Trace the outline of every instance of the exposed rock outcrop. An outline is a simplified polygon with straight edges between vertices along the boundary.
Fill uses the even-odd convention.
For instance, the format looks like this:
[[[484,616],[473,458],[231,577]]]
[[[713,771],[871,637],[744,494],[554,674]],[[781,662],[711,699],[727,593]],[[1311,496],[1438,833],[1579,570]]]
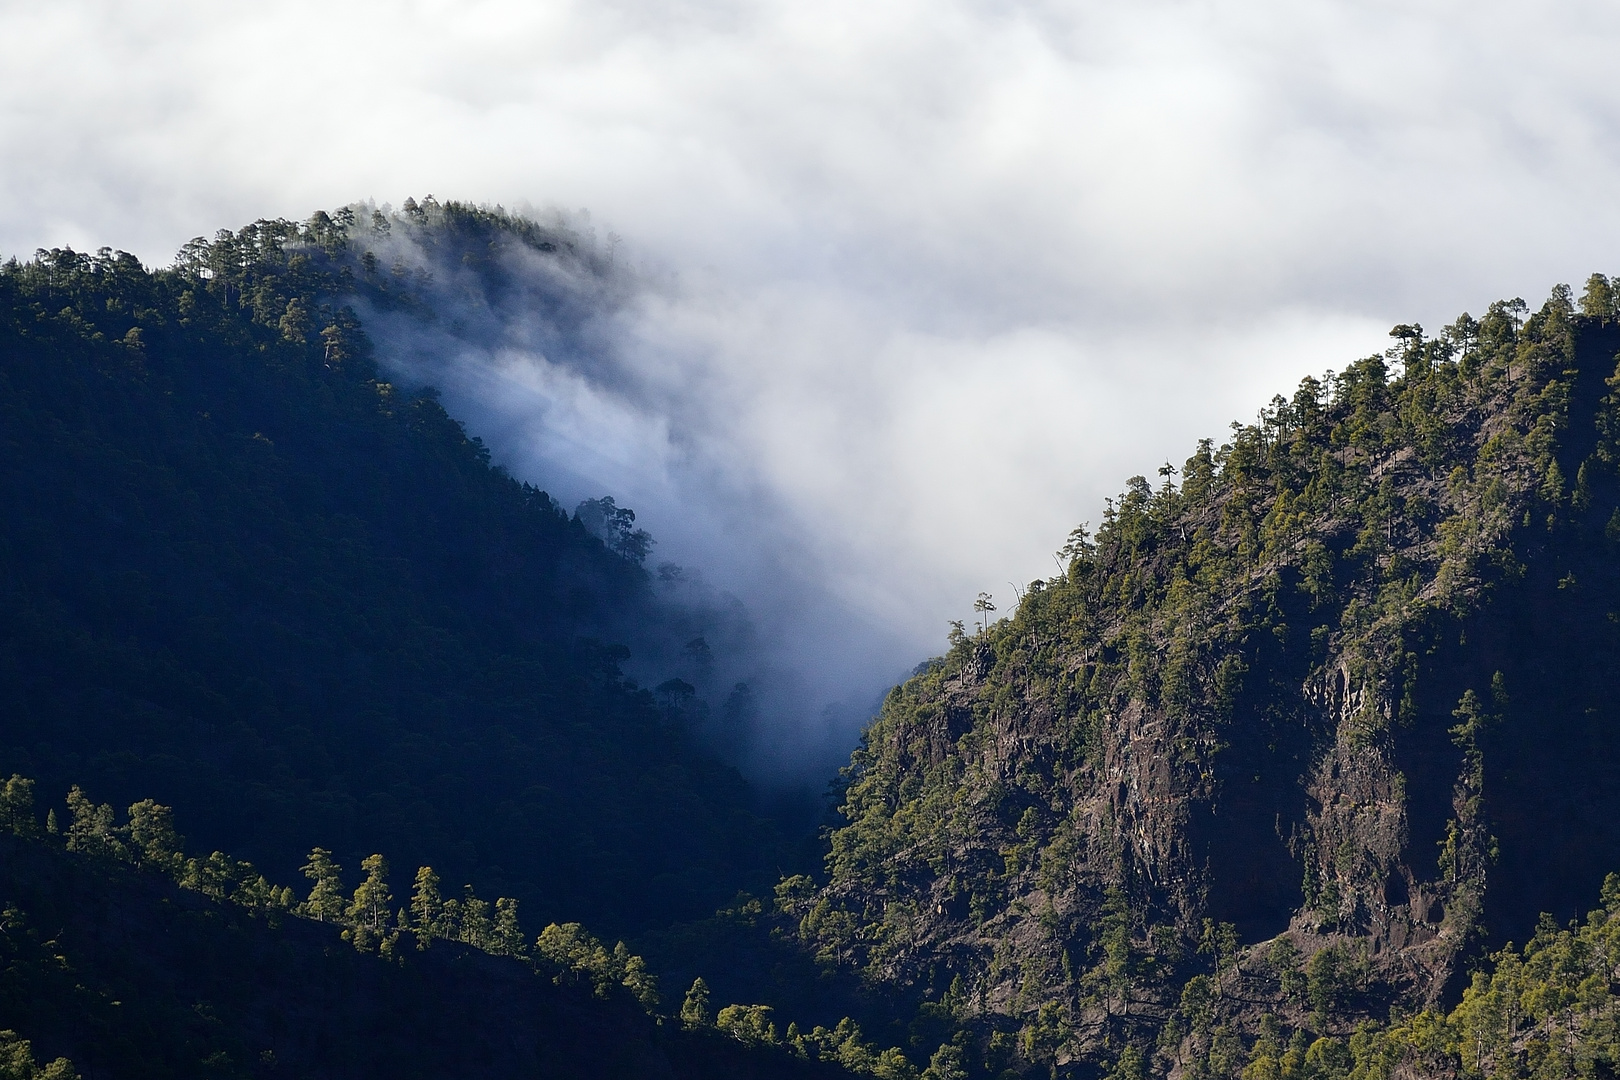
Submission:
[[[1578,313],[1565,289],[1528,320],[1517,303],[1497,303],[1480,322],[1465,316],[1434,341],[1400,327],[1401,346],[1280,399],[1218,451],[1208,442],[1158,489],[1134,478],[1092,540],[1077,532],[1065,576],[1032,585],[1013,616],[971,636],[958,633],[949,655],[893,692],[854,759],[824,888],[788,906],[825,957],[1013,1036],[1027,1059],[1062,1065],[1156,1033],[1167,1069],[1180,1069],[1190,979],[1203,972],[1214,1015],[1240,1027],[1264,1013],[1312,1016],[1325,1029],[1454,996],[1464,960],[1489,942],[1525,935],[1543,909],[1567,920],[1620,862],[1619,627],[1620,485],[1614,472],[1620,412],[1610,391],[1620,333],[1607,310]]]

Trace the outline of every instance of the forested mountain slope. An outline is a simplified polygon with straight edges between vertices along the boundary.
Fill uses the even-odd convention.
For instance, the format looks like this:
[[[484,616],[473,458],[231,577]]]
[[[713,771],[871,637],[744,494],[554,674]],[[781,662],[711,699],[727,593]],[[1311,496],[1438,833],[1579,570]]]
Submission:
[[[679,998],[665,1011],[642,970],[627,978],[578,926],[548,927],[534,945],[500,930],[461,944],[420,887],[408,899],[409,914],[381,913],[382,934],[369,932],[367,908],[387,899],[386,868],[368,859],[373,871],[350,900],[317,875],[306,903],[229,856],[186,857],[166,809],[148,800],[132,808],[130,825],[115,827],[111,807],[93,805],[75,789],[60,829],[43,827],[32,809],[30,782],[16,776],[0,787],[0,1018],[44,1061],[56,1057],[45,1080],[268,1077],[377,1078],[465,1076],[567,1080],[706,1080],[713,1077],[830,1079],[849,1075],[832,1062],[811,1060],[782,1047],[751,1045],[706,1023],[681,1021]],[[18,1041],[0,1034],[0,1076],[33,1080],[17,1059]],[[470,910],[456,918],[465,932]]]
[[[775,874],[775,834],[737,773],[701,751],[655,700],[622,678],[611,630],[653,604],[638,535],[623,527],[601,539],[546,495],[489,466],[488,453],[428,396],[406,396],[379,378],[368,339],[346,303],[366,269],[328,216],[304,226],[269,221],[189,247],[175,268],[150,272],[126,254],[53,251],[0,269],[0,771],[20,771],[59,791],[79,782],[120,804],[153,795],[191,820],[200,843],[243,855],[285,880],[314,843],[329,844],[352,866],[371,850],[522,901],[533,919],[586,918],[610,934],[707,914],[741,887]],[[410,303],[376,284],[375,302]]]
[[[1280,398],[1220,449],[1208,442],[1158,486],[1136,477],[1091,538],[1077,529],[1064,576],[1032,583],[1012,617],[955,637],[949,654],[893,692],[853,759],[823,886],[798,878],[781,886],[782,905],[823,958],[905,991],[1039,1068],[1229,1076],[1243,1067],[1257,1033],[1348,1034],[1360,1019],[1452,1001],[1487,943],[1527,938],[1543,911],[1564,922],[1592,904],[1607,871],[1620,868],[1620,396],[1615,379],[1620,330],[1608,281],[1595,276],[1578,304],[1563,287],[1535,314],[1510,301],[1426,339],[1418,327],[1397,327],[1398,347]],[[1441,1056],[1415,1074],[1456,1071],[1460,1059]]]
[[[149,1059],[153,1075],[272,1075],[268,1048],[313,1076],[457,1071],[470,1033],[498,1043],[485,1075],[766,1075],[833,1063],[884,1080],[1003,1080],[1015,1076],[1380,1080],[1400,1076],[1611,1076],[1620,1068],[1620,865],[1620,320],[1611,283],[1595,275],[1578,303],[1563,287],[1535,314],[1514,300],[1428,336],[1397,326],[1398,346],[1279,398],[1221,448],[1208,441],[1157,485],[1135,477],[1092,535],[1075,530],[1059,577],[1031,583],[1011,617],[953,633],[950,651],[891,693],[842,778],[842,821],[829,833],[825,876],[781,879],[774,909],[750,897],[792,864],[742,778],[699,746],[708,688],[673,679],[649,693],[624,678],[625,640],[678,659],[706,614],[673,608],[643,566],[651,539],[610,502],[574,514],[504,473],[429,392],[409,394],[381,379],[366,326],[446,341],[530,310],[547,349],[587,348],[618,283],[604,257],[566,228],[431,199],[393,216],[357,206],[299,224],[270,220],[186,246],[174,267],[151,272],[126,255],[52,251],[0,271],[0,773],[174,806],[207,859],[154,883],[128,825],[76,795],[66,841],[0,838],[0,1066],[123,1075],[109,1061]],[[508,898],[500,927],[476,920],[342,908],[351,941],[334,945],[317,887],[301,904],[288,891],[318,844],[336,850],[328,893],[366,895],[383,852],[398,867],[438,867],[448,895],[516,898],[529,927],[574,920],[613,937],[635,935],[679,987],[712,976],[725,1009],[663,1001],[663,1028],[633,1006],[576,996],[509,963],[523,938]],[[612,995],[637,958],[548,926],[557,955],[587,955]],[[445,943],[403,958],[389,951],[418,932]]]

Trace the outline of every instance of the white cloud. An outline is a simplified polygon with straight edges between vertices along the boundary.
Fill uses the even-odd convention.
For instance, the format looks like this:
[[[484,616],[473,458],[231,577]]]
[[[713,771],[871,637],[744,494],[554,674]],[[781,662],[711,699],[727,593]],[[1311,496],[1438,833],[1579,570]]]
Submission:
[[[838,597],[885,626],[884,664],[934,648],[945,618],[962,615],[975,592],[1040,574],[1071,523],[1098,516],[1101,497],[1311,373],[1377,349],[1393,321],[1441,322],[1504,294],[1539,298],[1553,282],[1620,265],[1620,82],[1612,77],[1620,14],[1612,5],[1290,0],[1150,0],[1135,4],[891,0],[622,2],[145,2],[0,0],[0,250],[24,254],[38,244],[118,245],[159,263],[194,233],[369,196],[398,202],[408,194],[592,209],[599,227],[625,235],[625,255],[667,279],[625,328],[648,397],[628,404],[533,371],[488,383],[516,457],[534,440],[552,440],[536,461],[566,458],[566,439],[598,446],[572,461],[581,473],[647,507],[650,527],[700,558],[705,535],[737,530],[766,506]],[[529,415],[549,417],[546,431],[522,431]]]

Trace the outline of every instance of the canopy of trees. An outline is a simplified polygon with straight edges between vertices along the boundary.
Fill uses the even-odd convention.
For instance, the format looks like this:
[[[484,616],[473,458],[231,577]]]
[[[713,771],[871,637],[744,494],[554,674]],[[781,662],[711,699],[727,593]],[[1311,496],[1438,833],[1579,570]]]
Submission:
[[[620,931],[707,913],[745,884],[769,881],[776,841],[738,774],[695,749],[617,669],[623,653],[603,636],[650,601],[643,534],[615,507],[609,546],[543,493],[490,466],[488,452],[428,396],[407,396],[379,378],[364,331],[344,302],[365,274],[339,220],[321,214],[306,225],[266,221],[187,246],[175,268],[151,272],[125,253],[53,251],[0,267],[0,677],[0,763],[59,788],[76,781],[126,802],[150,793],[187,813],[205,846],[241,853],[285,881],[314,844],[329,845],[349,867],[374,850],[516,898],[546,917],[581,917]],[[468,211],[467,222],[543,253],[547,241],[504,220]],[[378,283],[376,297],[407,303]]]

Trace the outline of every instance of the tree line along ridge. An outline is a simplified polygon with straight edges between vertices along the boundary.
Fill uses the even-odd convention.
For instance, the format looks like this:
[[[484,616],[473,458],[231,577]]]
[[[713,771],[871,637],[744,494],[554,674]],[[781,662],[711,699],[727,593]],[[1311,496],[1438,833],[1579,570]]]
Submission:
[[[524,260],[548,260],[576,284],[543,301],[560,335],[625,286],[581,231],[429,197],[394,214],[359,205],[297,223],[270,220],[187,245],[173,268],[150,272],[126,254],[54,251],[0,268],[0,459],[3,463],[1,701],[18,721],[0,745],[6,831],[83,864],[148,871],[262,924],[328,924],[367,964],[402,970],[471,950],[557,979],[783,1069],[825,1067],[896,1080],[1018,1077],[1349,1078],[1615,1075],[1620,835],[1612,671],[1620,669],[1620,326],[1613,283],[1593,274],[1580,297],[1560,285],[1540,309],[1505,300],[1430,335],[1398,325],[1390,350],[1311,380],[1152,482],[1136,476],[1002,619],[982,593],[977,627],[953,626],[948,649],[891,692],[836,784],[837,813],[814,860],[796,859],[737,774],[704,754],[658,697],[624,679],[615,629],[656,603],[644,565],[652,541],[611,498],[589,504],[594,526],[491,465],[490,454],[426,394],[406,394],[382,378],[359,311],[443,320],[429,265],[475,276],[486,297],[521,288]],[[847,1001],[844,1021],[779,1027],[771,1004],[710,1005],[710,982],[747,975],[786,1001]],[[676,1006],[659,997],[654,956],[692,976],[672,940],[719,941],[755,959],[756,972],[704,971]],[[25,773],[69,791],[64,820],[35,821]],[[703,920],[731,895],[775,887],[747,919]],[[209,857],[184,856],[169,804],[200,821]],[[423,868],[397,899],[381,849]],[[16,1068],[65,1072],[10,1035]],[[124,821],[75,785],[134,799]],[[518,925],[519,902],[547,925],[531,942]],[[599,913],[614,948],[583,929]],[[308,896],[271,884],[304,874]]]

